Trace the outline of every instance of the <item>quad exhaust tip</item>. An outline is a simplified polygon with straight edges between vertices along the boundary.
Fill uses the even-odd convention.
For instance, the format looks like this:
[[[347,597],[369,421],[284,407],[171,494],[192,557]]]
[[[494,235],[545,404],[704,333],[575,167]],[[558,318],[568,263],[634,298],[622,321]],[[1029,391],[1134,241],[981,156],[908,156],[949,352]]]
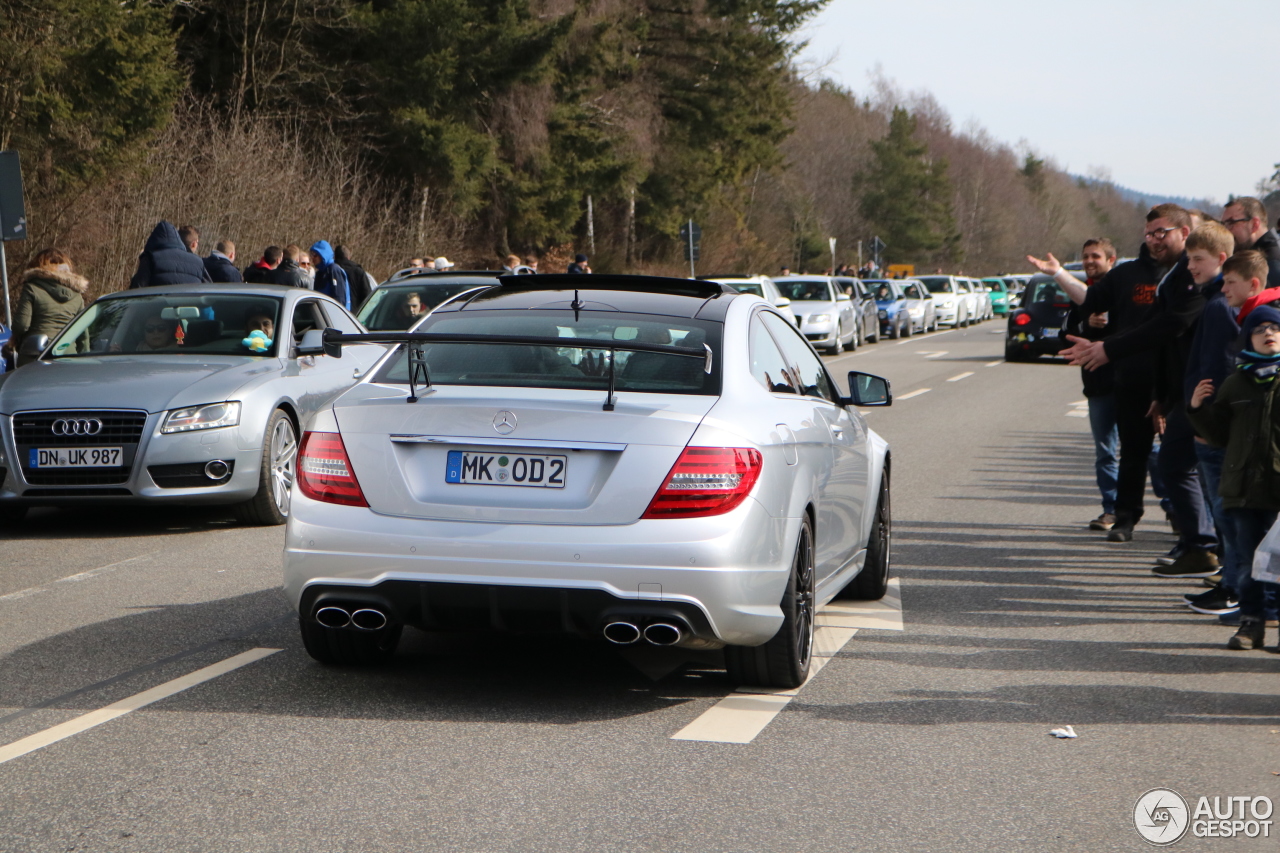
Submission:
[[[641,636],[641,630],[635,625],[628,622],[613,622],[606,625],[603,630],[604,637],[612,643],[620,645],[629,645],[638,641]]]
[[[380,609],[372,608],[362,608],[350,611],[343,607],[335,606],[325,606],[317,609],[315,616],[316,621],[326,628],[335,629],[351,628],[361,631],[377,631],[386,627],[389,621],[387,614]]]
[[[682,631],[678,626],[667,623],[655,623],[646,627],[643,632],[644,639],[653,645],[668,646],[678,643],[682,636]]]

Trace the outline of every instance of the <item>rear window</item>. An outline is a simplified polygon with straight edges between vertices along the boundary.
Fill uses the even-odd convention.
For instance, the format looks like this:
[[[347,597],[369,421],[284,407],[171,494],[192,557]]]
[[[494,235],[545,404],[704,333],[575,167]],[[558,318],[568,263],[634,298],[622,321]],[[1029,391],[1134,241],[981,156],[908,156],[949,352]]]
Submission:
[[[708,345],[714,354],[711,374],[705,373],[705,360],[661,353],[618,351],[614,384],[618,391],[711,395],[720,393],[720,358],[721,324],[684,318],[591,311],[574,312],[561,310],[484,311],[475,309],[431,317],[417,331],[446,334],[530,336],[609,342],[637,342],[702,349]],[[608,349],[547,346],[464,343],[427,345],[423,348],[432,384],[607,390],[610,354]],[[381,368],[376,383],[408,384],[408,355],[405,346]]]
[[[1070,306],[1070,300],[1064,291],[1051,280],[1034,283],[1031,301],[1036,302],[1051,303],[1059,307]]]

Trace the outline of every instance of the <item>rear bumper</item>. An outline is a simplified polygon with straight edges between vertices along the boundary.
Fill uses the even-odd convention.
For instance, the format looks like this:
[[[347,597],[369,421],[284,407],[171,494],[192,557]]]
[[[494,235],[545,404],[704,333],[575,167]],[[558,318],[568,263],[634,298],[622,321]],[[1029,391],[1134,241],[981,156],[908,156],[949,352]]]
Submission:
[[[770,639],[782,624],[781,602],[801,519],[773,518],[753,498],[725,516],[697,519],[642,520],[628,525],[555,525],[436,521],[378,515],[371,510],[316,502],[295,491],[284,551],[284,586],[287,597],[303,618],[311,618],[318,595],[382,595],[402,622],[427,628],[482,627],[515,630],[539,629],[598,633],[609,614],[671,612],[686,621],[696,639],[755,646]]]
[[[1070,344],[1059,337],[1043,337],[1023,332],[1009,333],[1006,337],[1006,345],[1008,349],[1030,355],[1056,355]]]

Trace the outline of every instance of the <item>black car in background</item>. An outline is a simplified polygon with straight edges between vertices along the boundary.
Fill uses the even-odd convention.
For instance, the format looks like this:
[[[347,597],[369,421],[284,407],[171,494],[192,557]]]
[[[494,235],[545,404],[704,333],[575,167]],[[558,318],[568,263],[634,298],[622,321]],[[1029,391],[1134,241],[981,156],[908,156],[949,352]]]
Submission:
[[[1016,308],[1008,314],[1005,353],[1006,361],[1029,361],[1044,355],[1056,355],[1069,345],[1064,336],[1067,319],[1072,304],[1068,296],[1050,276],[1034,275],[1027,283]],[[1074,276],[1083,281],[1083,272],[1071,271]]]

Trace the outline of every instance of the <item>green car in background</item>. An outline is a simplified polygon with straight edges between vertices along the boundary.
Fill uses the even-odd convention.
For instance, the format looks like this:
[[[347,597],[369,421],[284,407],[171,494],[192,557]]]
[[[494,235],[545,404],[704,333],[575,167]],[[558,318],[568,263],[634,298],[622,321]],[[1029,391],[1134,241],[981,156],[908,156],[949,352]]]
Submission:
[[[989,294],[994,314],[998,316],[1006,316],[1010,309],[1011,295],[1007,284],[1002,278],[982,278],[982,283],[989,288]]]

